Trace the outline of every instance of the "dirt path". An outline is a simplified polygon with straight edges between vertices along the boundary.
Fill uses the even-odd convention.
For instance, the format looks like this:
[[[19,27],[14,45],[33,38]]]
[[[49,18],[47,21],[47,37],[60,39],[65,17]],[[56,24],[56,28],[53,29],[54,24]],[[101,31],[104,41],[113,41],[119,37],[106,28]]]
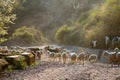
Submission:
[[[77,64],[71,65],[67,65],[55,63],[44,63],[44,64],[36,66],[36,67],[21,71],[15,71],[9,74],[9,75],[7,74],[2,78],[0,80],[116,80],[117,77],[120,77],[120,68],[109,68],[107,69],[104,64],[97,63],[93,65],[89,63],[84,66]]]

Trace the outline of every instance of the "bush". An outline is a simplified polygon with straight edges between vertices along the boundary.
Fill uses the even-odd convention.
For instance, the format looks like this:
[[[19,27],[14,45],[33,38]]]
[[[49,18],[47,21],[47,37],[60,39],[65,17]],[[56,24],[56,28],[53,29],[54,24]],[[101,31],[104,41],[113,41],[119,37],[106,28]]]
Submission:
[[[19,60],[14,59],[13,63],[6,68],[5,71],[6,72],[8,72],[14,70],[18,70],[27,68],[27,65],[25,61],[24,63],[22,58]]]
[[[34,28],[24,26],[22,27],[21,27],[15,30],[15,31],[12,35],[11,39],[13,39],[14,41],[14,39],[19,42],[19,41],[24,43],[23,44],[25,43],[28,44],[36,43],[44,40],[44,38],[41,32],[39,32]]]
[[[22,58],[21,60],[17,61],[19,60],[14,60],[13,67],[15,69],[25,69],[27,66],[26,62],[23,62]]]
[[[84,32],[86,32],[82,29],[78,29],[80,28],[78,27],[71,26],[73,27],[70,26],[70,27],[66,25],[65,25],[61,27],[60,27],[56,33],[55,38],[58,43],[70,45],[79,45],[84,43]]]
[[[70,33],[72,29],[73,28],[69,28],[67,25],[63,25],[65,26],[60,27],[56,33],[55,36],[56,41],[59,43],[66,43],[68,36]]]
[[[14,66],[10,65],[5,69],[5,72],[8,72],[14,70]]]
[[[25,42],[30,43],[34,41],[34,35],[32,33],[26,32],[24,33],[22,33],[24,34],[19,37],[25,41]]]

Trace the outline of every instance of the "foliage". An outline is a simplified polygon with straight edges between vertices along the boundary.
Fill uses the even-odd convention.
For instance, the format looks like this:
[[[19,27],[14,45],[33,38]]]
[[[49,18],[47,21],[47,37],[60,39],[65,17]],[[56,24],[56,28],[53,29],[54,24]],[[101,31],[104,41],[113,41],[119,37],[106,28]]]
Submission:
[[[15,70],[16,69],[25,69],[27,66],[26,62],[24,62],[22,58],[18,60],[14,60],[13,65]]]
[[[84,36],[88,37],[85,39],[91,40],[95,38],[98,39],[99,42],[101,42],[99,45],[99,47],[103,47],[105,46],[101,43],[104,43],[104,38],[106,35],[110,37],[111,38],[114,36],[120,36],[120,31],[119,33],[120,27],[118,26],[120,26],[119,22],[120,24],[120,1],[116,0],[107,0],[103,5],[102,7],[95,9],[91,12],[89,18],[90,16],[90,21],[84,26],[87,31],[86,30],[86,35]]]
[[[8,66],[5,70],[5,72],[9,72],[15,69],[14,68],[12,65],[8,65]]]
[[[79,31],[78,27],[72,27],[74,26],[71,27],[70,25],[70,27],[66,25],[62,26],[61,29],[60,27],[56,33],[55,38],[57,42],[58,40],[58,43],[66,44],[71,45],[80,45],[78,44],[83,43],[83,39],[82,41],[81,36],[82,38],[84,33],[82,29],[80,30]],[[81,31],[81,35],[80,33]]]
[[[5,70],[5,72],[8,72],[14,70],[24,69],[28,67],[25,61],[23,60],[26,58],[22,57],[18,57],[20,58],[15,59],[17,58],[14,59],[12,64],[8,66]]]
[[[65,37],[68,36],[71,31],[71,29],[66,25],[65,25],[61,27],[56,33],[55,37],[58,42],[59,43],[63,43],[61,42],[65,43],[65,40],[69,37]]]
[[[12,39],[19,39],[22,41],[24,41],[29,44],[29,43],[34,42],[36,43],[40,41],[44,38],[42,34],[42,33],[47,37],[53,41],[54,41],[53,37],[55,34],[55,39],[57,43],[64,44],[78,45],[89,46],[90,43],[92,39],[98,39],[100,43],[99,46],[101,47],[105,47],[101,44],[104,43],[104,38],[106,35],[111,37],[110,38],[114,36],[120,36],[120,1],[118,0],[90,0],[92,1],[87,0],[83,1],[84,0],[75,0],[77,1],[70,0],[66,2],[67,1],[57,1],[53,0],[49,1],[41,0],[37,0],[33,1],[29,0],[1,0],[0,3],[0,29],[0,42],[2,42],[6,39],[4,37],[7,33],[7,29],[8,29],[7,25],[12,22],[16,19],[16,15],[12,13],[14,11],[18,16],[18,18],[16,22],[15,27],[10,27],[10,33],[13,33],[12,35]],[[31,26],[31,25],[35,26],[35,28],[25,27],[18,28],[18,26],[21,26],[26,25]],[[39,32],[35,29],[38,29],[42,32]],[[15,31],[13,34],[14,29]],[[104,2],[103,4],[101,3]]]
[[[42,33],[38,32],[35,28],[23,26],[24,27],[21,27],[15,30],[15,31],[12,35],[12,39],[14,39],[23,40],[25,43],[30,44],[36,41],[40,41],[41,39],[41,42],[44,38],[42,35]]]
[[[91,10],[93,5],[101,4],[100,3],[104,0],[90,0],[92,1],[87,0],[83,1],[84,0],[62,0],[58,1],[54,0],[24,0],[26,1],[22,0],[18,0],[20,4],[16,5],[18,6],[14,11],[17,15],[17,17],[16,24],[11,26],[11,28],[9,30],[10,34],[11,33],[17,28],[19,27],[17,26],[35,26],[35,28],[39,29],[43,34],[43,35],[49,39],[53,42],[55,41],[54,39],[55,33],[60,26],[65,24],[70,25],[72,21],[73,22],[78,19],[81,14],[85,12],[87,13],[87,11]],[[84,15],[84,17],[86,20],[86,21],[84,19],[83,23],[83,25],[85,21],[86,23],[87,21],[86,15]],[[79,8],[75,9],[75,6]],[[22,2],[23,1],[25,2]]]
[[[8,26],[5,24],[12,23],[13,25],[13,21],[16,19],[16,15],[11,12],[14,10],[14,6],[13,8],[14,4],[14,0],[0,0],[0,43],[5,41],[7,39],[3,36],[7,34],[7,32]]]
[[[69,45],[70,44],[70,40],[72,41],[74,45],[76,45],[76,41],[75,43],[72,39],[78,39],[76,40],[79,45],[83,45],[82,44],[86,46],[89,46],[92,39],[96,39],[101,43],[97,44],[99,45],[99,48],[104,48],[103,42],[104,44],[104,38],[106,35],[110,37],[111,39],[114,36],[120,36],[120,26],[119,28],[120,24],[119,25],[120,21],[120,1],[118,0],[107,0],[101,7],[97,7],[97,6],[92,10],[84,12],[80,15],[77,21],[74,21],[72,25],[69,26],[75,26],[74,27],[74,29],[70,29],[72,30],[68,33],[68,32],[67,28],[62,27],[59,29],[58,30],[56,34],[58,34],[55,36],[59,36],[56,40],[61,43],[63,43],[63,42],[59,40],[63,40],[63,38],[67,38],[66,43],[67,41]],[[67,35],[67,36],[63,34],[66,33]],[[75,34],[73,37],[72,34]],[[77,32],[77,34],[74,33]],[[79,35],[79,36],[76,35],[80,34]],[[79,38],[79,39],[76,38],[80,37]],[[69,28],[71,27],[67,27]],[[72,36],[69,36],[70,35]],[[79,42],[80,41],[82,42]]]

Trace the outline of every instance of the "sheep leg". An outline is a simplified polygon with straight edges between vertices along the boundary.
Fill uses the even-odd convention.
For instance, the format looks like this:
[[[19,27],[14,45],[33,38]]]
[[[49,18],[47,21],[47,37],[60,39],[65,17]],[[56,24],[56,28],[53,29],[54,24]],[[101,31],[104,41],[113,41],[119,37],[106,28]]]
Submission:
[[[39,56],[39,60],[41,60],[41,54],[39,54],[38,58]]]
[[[79,64],[81,65],[81,60],[79,60]]]
[[[81,66],[83,63],[81,59],[80,62]]]
[[[74,63],[76,63],[76,60],[74,60]]]
[[[78,64],[80,64],[80,60],[77,60]]]
[[[67,58],[66,62],[68,65],[69,61],[69,58]]]
[[[73,63],[77,62],[75,61],[75,59]]]
[[[83,67],[84,65],[84,59],[83,61]]]
[[[73,63],[72,59],[71,61],[71,65]]]
[[[58,57],[57,58],[56,56],[55,61],[58,62]]]
[[[58,60],[60,64],[60,56],[58,59]]]
[[[65,65],[66,62],[66,58],[64,63]]]
[[[65,64],[65,59],[63,59],[63,64]]]
[[[118,62],[118,68],[120,63],[120,62]]]
[[[114,62],[110,61],[111,67],[113,67],[113,63]]]
[[[50,63],[52,61],[50,57],[49,59]]]
[[[55,58],[53,58],[53,62],[55,62]]]

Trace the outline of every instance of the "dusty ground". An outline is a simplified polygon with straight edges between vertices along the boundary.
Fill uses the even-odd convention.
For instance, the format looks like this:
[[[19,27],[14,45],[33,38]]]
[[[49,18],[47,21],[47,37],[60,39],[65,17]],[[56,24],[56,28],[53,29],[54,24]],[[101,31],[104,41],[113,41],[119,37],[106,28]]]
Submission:
[[[0,79],[1,80],[120,80],[120,67],[114,66],[115,67],[111,67],[110,64],[108,68],[107,65],[107,64],[100,63],[98,62],[93,64],[89,62],[86,62],[84,66],[77,63],[70,65],[72,64],[64,64],[56,62],[49,62],[49,60],[46,54],[45,53],[42,57],[42,61],[38,61],[39,64],[37,66],[31,67],[25,70],[23,70],[15,71],[3,74],[1,78]]]

